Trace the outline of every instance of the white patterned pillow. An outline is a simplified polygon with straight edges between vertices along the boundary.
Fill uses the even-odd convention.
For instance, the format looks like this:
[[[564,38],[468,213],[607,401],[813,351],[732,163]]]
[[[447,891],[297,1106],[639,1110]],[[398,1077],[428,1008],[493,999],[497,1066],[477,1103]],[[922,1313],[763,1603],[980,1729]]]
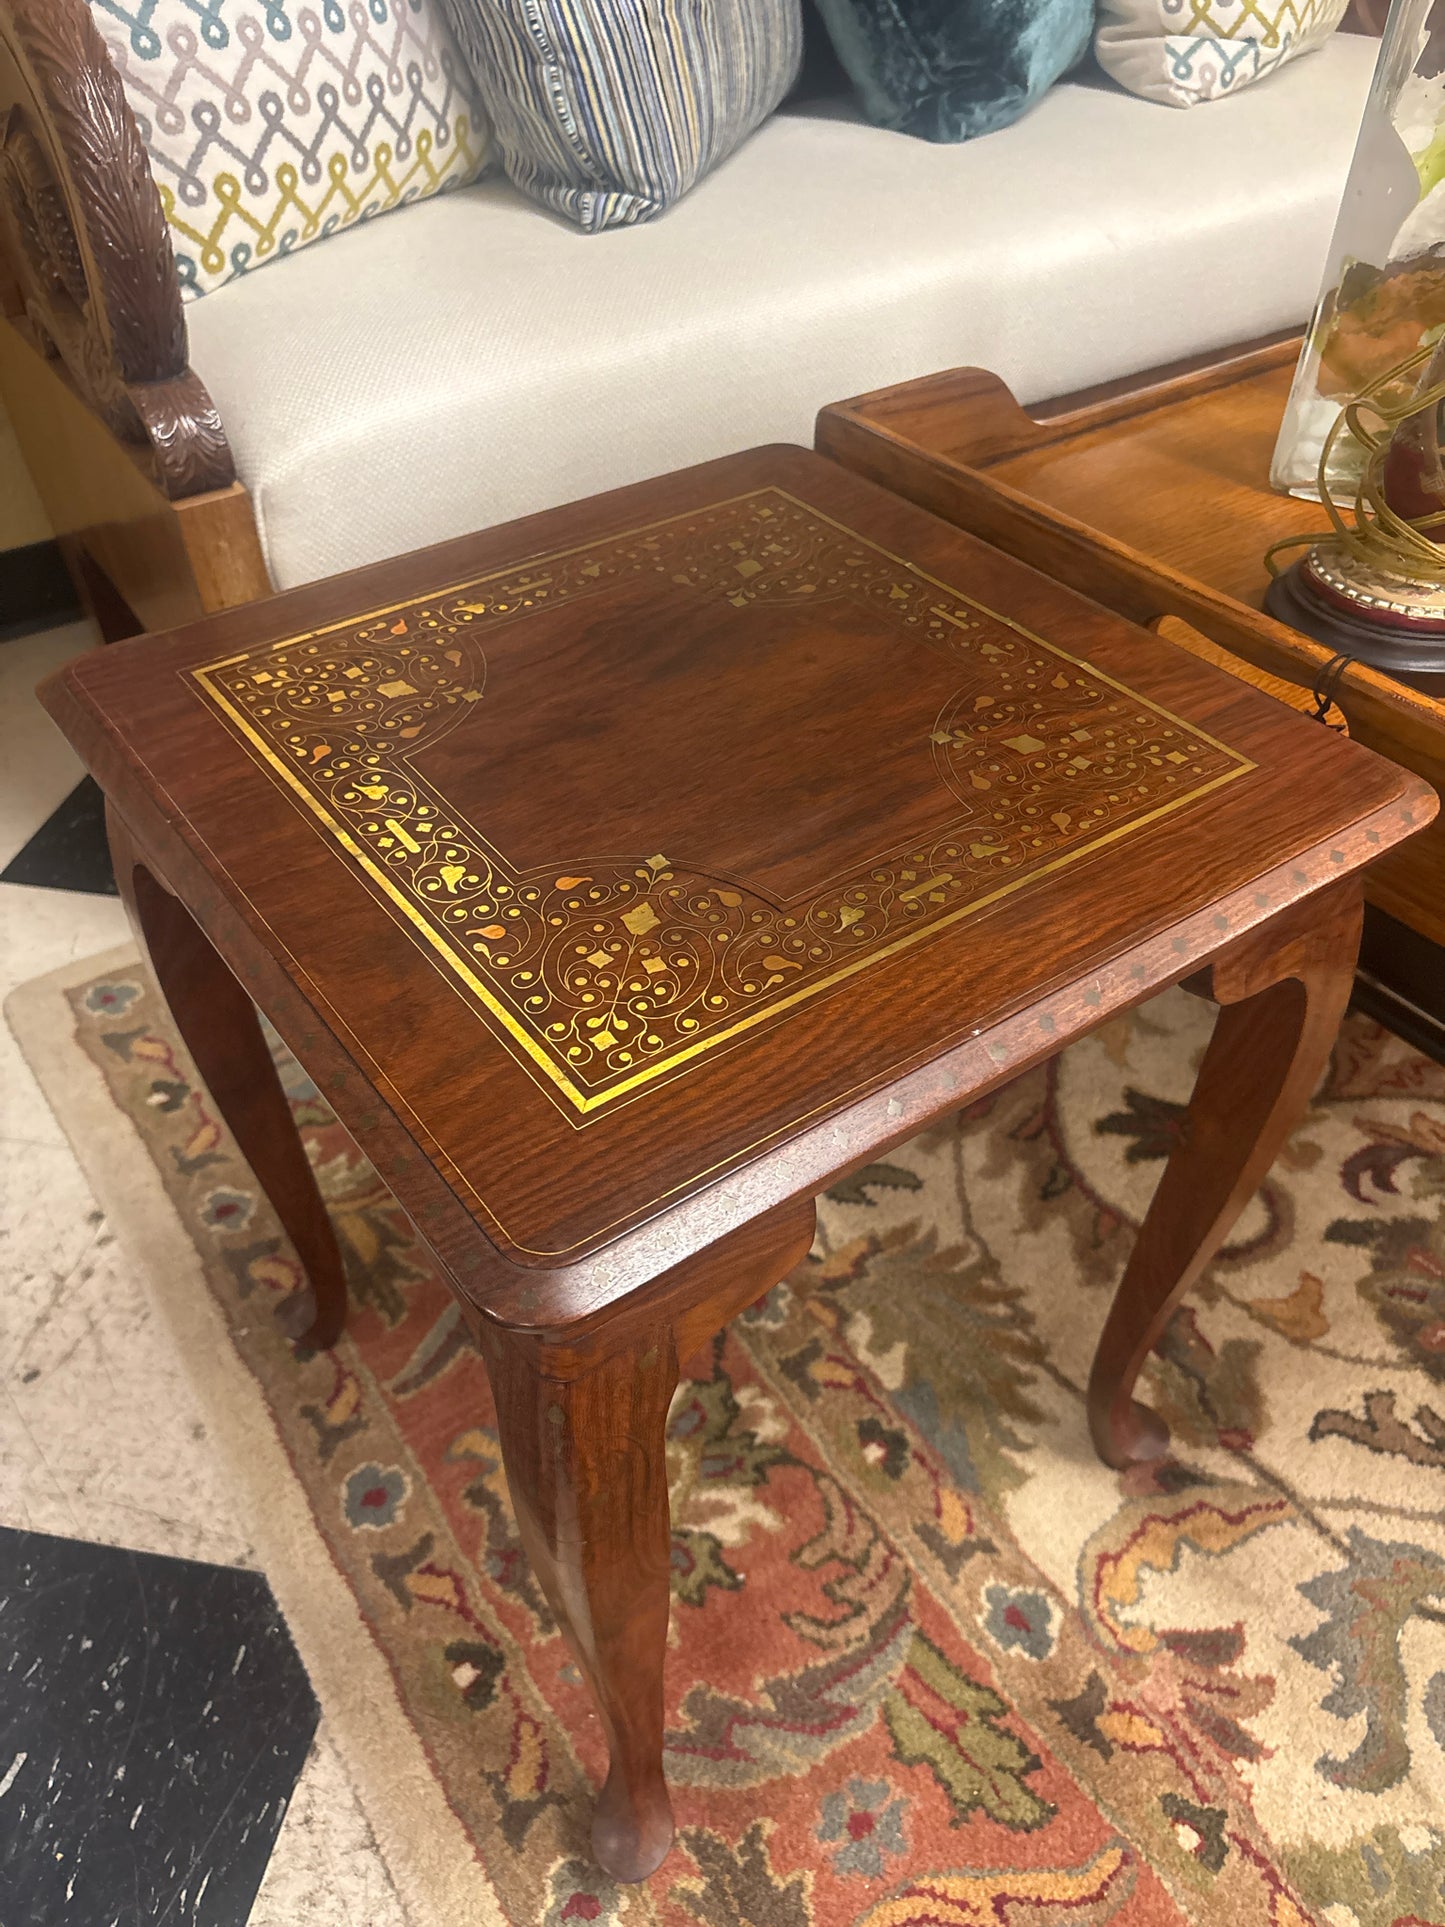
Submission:
[[[1349,0],[1099,0],[1094,48],[1099,63],[1113,79],[1133,93],[1164,104],[1187,107],[1237,92],[1284,62],[1319,46],[1338,26]]]
[[[183,293],[192,299],[271,259],[387,209],[475,179],[488,157],[491,135],[471,78],[435,0],[89,0],[143,135],[171,231]]]

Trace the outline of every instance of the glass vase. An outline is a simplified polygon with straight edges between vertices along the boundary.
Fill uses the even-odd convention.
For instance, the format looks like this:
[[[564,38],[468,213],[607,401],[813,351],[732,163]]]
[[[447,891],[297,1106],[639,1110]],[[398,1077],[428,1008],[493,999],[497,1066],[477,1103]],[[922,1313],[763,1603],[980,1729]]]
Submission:
[[[1299,363],[1274,455],[1271,478],[1275,488],[1317,497],[1320,459],[1330,430],[1345,406],[1415,351],[1445,334],[1445,0],[1393,0],[1382,36],[1380,51],[1315,310]],[[1336,436],[1328,472],[1331,488],[1347,492],[1358,476],[1365,452],[1350,434]],[[1412,389],[1419,380],[1419,365],[1407,378]]]

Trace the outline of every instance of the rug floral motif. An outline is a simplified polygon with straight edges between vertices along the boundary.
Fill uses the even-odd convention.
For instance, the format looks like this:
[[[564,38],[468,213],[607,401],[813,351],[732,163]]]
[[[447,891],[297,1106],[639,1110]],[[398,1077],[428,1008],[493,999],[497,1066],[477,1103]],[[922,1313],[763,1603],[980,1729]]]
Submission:
[[[670,1927],[1048,1927],[1184,1921],[1247,1927],[1424,1927],[1445,1918],[1445,1071],[1353,1016],[1311,1111],[1205,1281],[1172,1322],[1142,1388],[1173,1429],[1172,1452],[1154,1467],[1111,1473],[1089,1451],[1081,1390],[1108,1298],[1181,1119],[1210,1012],[1180,991],[1160,998],[832,1189],[810,1259],[687,1365],[669,1425],[674,1601],[667,1668],[667,1764],[680,1828],[674,1852],[642,1888],[618,1888],[588,1862],[587,1827],[605,1750],[582,1683],[519,1550],[483,1367],[399,1208],[291,1059],[279,1061],[348,1259],[354,1305],[346,1338],[324,1355],[293,1348],[270,1315],[299,1279],[297,1264],[138,969],[71,992],[78,1036],[161,1172],[315,1515],[445,1791],[516,1926],[633,1922]]]

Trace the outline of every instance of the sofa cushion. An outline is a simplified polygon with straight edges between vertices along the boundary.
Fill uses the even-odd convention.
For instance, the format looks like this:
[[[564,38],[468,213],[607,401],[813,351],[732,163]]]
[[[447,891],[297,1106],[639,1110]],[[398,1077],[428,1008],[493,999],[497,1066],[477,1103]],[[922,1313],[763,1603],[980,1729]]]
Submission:
[[[676,5],[670,0],[445,0],[492,118],[504,167],[515,186],[588,232],[647,220],[667,209],[758,126],[782,101],[798,74],[802,51],[801,0],[706,0],[706,5]]]
[[[1099,0],[1095,53],[1103,69],[1128,90],[1162,104],[1185,107],[1211,101],[1250,85],[1283,63],[1319,46],[1339,25],[1350,0],[1192,0],[1186,18],[1178,0]]]
[[[1016,119],[1087,52],[1094,24],[1094,0],[990,0],[962,7],[955,0],[817,0],[835,48],[871,121],[933,141],[958,141],[995,130]]]
[[[488,157],[489,133],[472,80],[437,0],[369,0],[365,7],[333,0],[289,12],[272,0],[240,0],[198,8],[193,0],[89,0],[145,142],[170,227],[183,293],[192,299],[259,265],[367,217],[473,180]]]
[[[1338,35],[1317,54],[1200,114],[1174,114],[1103,84],[1062,83],[1014,127],[956,147],[927,144],[849,119],[781,113],[661,221],[590,238],[542,216],[503,182],[487,182],[363,227],[222,290],[190,310],[193,363],[215,397],[255,504],[273,577],[283,587],[749,445],[780,439],[810,442],[815,411],[828,401],[954,365],[992,367],[1028,402],[1301,322],[1312,306],[1377,48],[1370,40]]]

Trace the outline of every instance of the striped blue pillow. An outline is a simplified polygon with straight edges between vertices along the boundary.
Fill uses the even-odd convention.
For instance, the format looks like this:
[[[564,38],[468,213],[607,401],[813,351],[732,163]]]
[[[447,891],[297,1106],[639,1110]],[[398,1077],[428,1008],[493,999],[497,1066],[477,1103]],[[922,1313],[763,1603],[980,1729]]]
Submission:
[[[778,106],[797,76],[802,50],[801,0],[446,0],[456,32],[494,122],[496,142],[508,175],[520,189],[588,231],[637,223],[667,210]]]

